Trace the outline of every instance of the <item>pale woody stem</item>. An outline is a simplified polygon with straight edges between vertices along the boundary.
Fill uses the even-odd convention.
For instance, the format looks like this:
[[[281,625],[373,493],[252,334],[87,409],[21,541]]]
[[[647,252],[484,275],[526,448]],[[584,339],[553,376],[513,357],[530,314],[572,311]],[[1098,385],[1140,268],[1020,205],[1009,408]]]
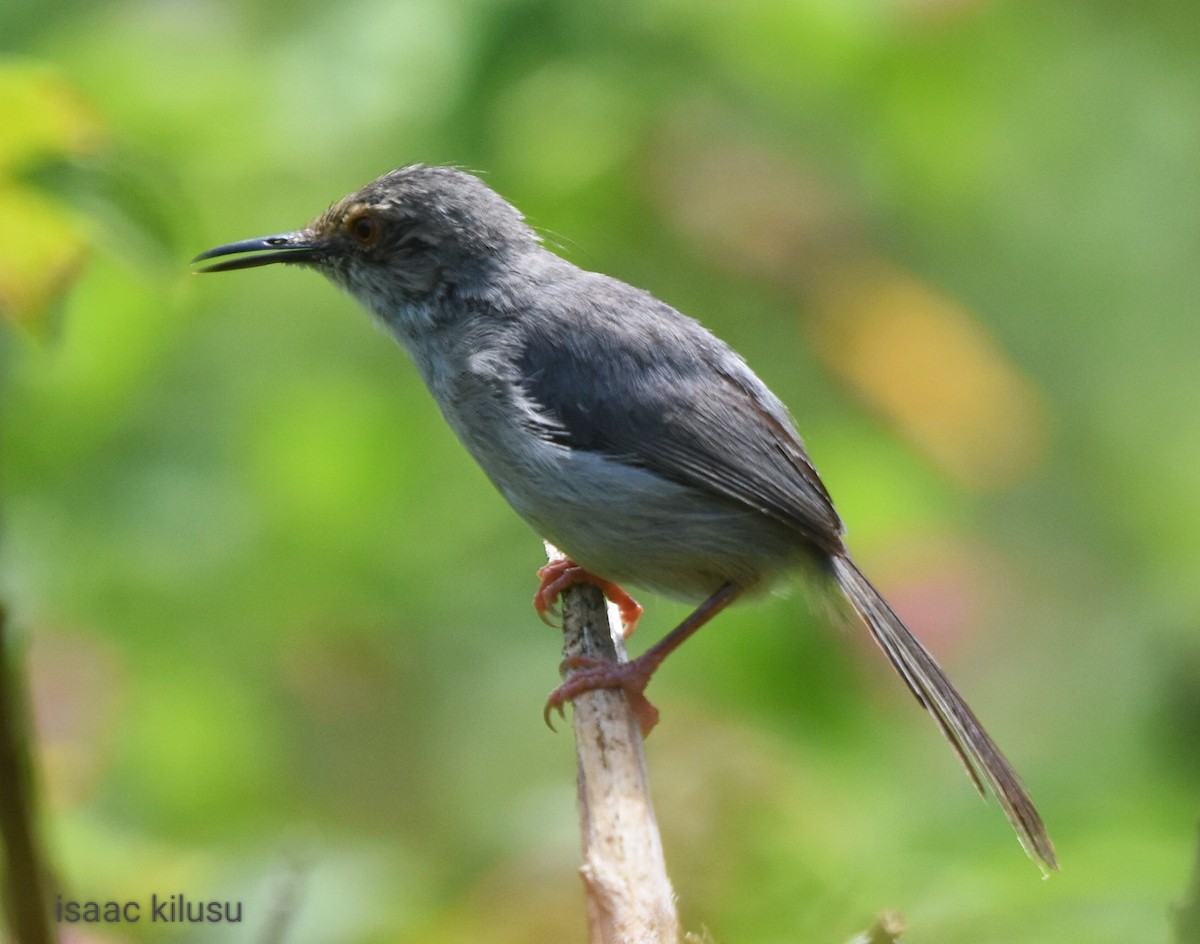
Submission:
[[[673,889],[667,876],[662,846],[651,800],[639,724],[622,691],[598,690],[579,695],[573,704],[577,753],[579,810],[583,853],[581,872],[586,889],[590,944],[678,944],[679,934]],[[626,662],[618,621],[611,618],[604,596],[592,585],[581,585],[567,589],[561,596],[564,658],[575,656]]]

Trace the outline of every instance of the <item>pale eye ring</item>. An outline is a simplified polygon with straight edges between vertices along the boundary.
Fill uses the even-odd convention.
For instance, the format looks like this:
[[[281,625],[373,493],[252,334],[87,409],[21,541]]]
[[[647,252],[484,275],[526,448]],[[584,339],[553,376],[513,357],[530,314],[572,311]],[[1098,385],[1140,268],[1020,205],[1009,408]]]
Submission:
[[[382,231],[382,227],[378,219],[368,214],[360,214],[348,220],[346,224],[346,228],[350,235],[362,246],[373,246],[378,242]]]

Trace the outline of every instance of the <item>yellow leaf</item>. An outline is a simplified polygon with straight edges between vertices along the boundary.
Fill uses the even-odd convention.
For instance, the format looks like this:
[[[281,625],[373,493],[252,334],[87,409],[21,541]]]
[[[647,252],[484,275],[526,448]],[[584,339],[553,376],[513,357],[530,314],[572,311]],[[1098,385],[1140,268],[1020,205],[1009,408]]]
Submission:
[[[105,132],[95,113],[67,79],[50,66],[27,60],[0,61],[0,307],[0,321],[35,325],[70,288],[86,257],[87,245],[83,223],[68,210],[23,182],[20,175],[43,161],[88,155],[99,151],[105,144]]]

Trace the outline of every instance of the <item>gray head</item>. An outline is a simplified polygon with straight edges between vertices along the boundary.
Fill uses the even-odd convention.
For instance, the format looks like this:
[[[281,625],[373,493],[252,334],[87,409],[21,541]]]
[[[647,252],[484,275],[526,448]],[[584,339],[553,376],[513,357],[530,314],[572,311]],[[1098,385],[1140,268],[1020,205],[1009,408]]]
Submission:
[[[193,262],[224,256],[238,256],[200,270],[214,272],[280,263],[299,264],[318,269],[387,321],[400,309],[427,303],[449,290],[470,294],[483,287],[518,256],[541,246],[535,232],[527,225],[519,211],[474,176],[454,168],[416,164],[393,170],[340,200],[302,230],[225,244],[200,254]]]

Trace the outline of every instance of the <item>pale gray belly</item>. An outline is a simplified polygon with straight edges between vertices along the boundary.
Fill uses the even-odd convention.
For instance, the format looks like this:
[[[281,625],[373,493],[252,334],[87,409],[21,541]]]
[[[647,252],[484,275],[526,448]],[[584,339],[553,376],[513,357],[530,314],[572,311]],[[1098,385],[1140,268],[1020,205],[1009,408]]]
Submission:
[[[576,449],[551,442],[534,432],[539,418],[512,389],[489,381],[487,370],[465,373],[425,371],[426,379],[437,394],[439,381],[446,386],[437,398],[451,427],[510,504],[541,535],[585,568],[607,579],[687,601],[703,600],[727,582],[748,589],[760,587],[813,558],[812,550],[795,530],[762,513],[714,494],[675,483],[643,468],[620,461],[601,452]]]
[[[765,585],[811,556],[797,532],[763,514],[723,498],[666,480],[640,467],[626,465],[597,453],[560,450],[554,473],[497,485],[516,511],[544,537],[585,568],[605,578],[683,600],[700,601],[728,581],[747,589]]]

